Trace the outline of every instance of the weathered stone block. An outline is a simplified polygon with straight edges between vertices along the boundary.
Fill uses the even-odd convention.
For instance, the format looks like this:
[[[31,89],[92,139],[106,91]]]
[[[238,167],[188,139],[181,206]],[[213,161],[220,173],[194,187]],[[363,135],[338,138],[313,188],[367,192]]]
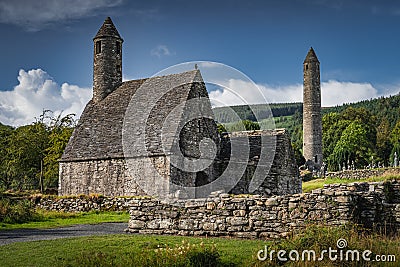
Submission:
[[[172,219],[163,219],[159,221],[159,228],[162,229],[169,229],[173,224],[173,223]],[[176,217],[171,217],[174,218]]]
[[[257,238],[258,234],[257,232],[235,232],[233,235],[236,237],[240,238],[253,239]]]
[[[179,220],[179,222],[178,229],[183,230],[193,230],[195,226],[195,221],[192,219],[181,219],[183,220]]]
[[[235,210],[234,212],[233,210],[233,215],[237,217],[244,217],[246,214],[246,210]]]
[[[265,205],[268,206],[274,206],[278,204],[277,200],[275,199],[277,198],[271,198],[267,200],[266,199]]]
[[[208,231],[214,231],[218,229],[218,227],[217,223],[208,222],[204,222],[206,223],[203,223],[203,230]]]
[[[212,202],[207,202],[206,205],[206,209],[211,210],[215,209],[216,207],[216,203]]]
[[[247,225],[249,221],[250,220],[244,217],[227,217],[226,220],[227,223],[233,226],[243,225]]]
[[[145,228],[145,222],[138,220],[131,220],[133,219],[129,220],[128,224],[128,228],[131,229],[141,229]]]
[[[242,231],[243,227],[241,226],[230,226],[226,228],[226,231],[231,232],[235,232]]]
[[[159,229],[160,227],[160,221],[162,220],[158,219],[154,219],[154,220],[149,221],[146,223],[146,227],[149,229]]]

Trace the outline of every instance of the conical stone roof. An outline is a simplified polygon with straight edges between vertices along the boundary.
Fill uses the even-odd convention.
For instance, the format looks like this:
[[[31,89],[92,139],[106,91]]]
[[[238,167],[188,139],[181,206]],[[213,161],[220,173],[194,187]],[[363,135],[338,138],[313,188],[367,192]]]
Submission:
[[[319,64],[319,61],[313,48],[311,47],[303,63],[309,63],[318,62]]]
[[[116,28],[113,23],[110,17],[107,17],[99,30],[96,35],[93,39],[95,39],[103,37],[113,37],[118,38],[122,40],[122,39]]]

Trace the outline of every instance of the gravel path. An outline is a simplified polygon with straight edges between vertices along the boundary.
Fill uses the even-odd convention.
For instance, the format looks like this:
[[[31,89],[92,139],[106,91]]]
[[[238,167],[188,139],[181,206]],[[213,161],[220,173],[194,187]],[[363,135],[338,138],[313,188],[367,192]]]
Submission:
[[[74,237],[83,236],[98,235],[113,234],[122,234],[127,233],[123,230],[127,228],[127,223],[104,223],[100,224],[89,225],[87,224],[83,225],[77,225],[65,227],[48,229],[27,229],[5,230],[0,231],[0,246],[16,242],[20,242],[42,240],[49,240],[54,239]]]

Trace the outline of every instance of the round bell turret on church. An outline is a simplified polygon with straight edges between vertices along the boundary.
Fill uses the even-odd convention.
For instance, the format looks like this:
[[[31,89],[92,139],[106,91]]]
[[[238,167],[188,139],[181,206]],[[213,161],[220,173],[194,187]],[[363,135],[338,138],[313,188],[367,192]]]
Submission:
[[[98,102],[102,100],[122,83],[122,46],[123,40],[114,25],[110,17],[107,17],[96,35],[93,39],[94,45],[93,83],[93,101]]]

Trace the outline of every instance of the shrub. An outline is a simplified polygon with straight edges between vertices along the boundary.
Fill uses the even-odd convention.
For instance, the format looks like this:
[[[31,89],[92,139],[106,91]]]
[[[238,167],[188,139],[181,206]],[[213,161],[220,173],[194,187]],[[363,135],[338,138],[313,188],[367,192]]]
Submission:
[[[0,222],[7,223],[22,223],[30,221],[34,221],[39,219],[39,214],[35,212],[34,206],[31,201],[27,200],[13,200],[8,198],[0,199]]]

